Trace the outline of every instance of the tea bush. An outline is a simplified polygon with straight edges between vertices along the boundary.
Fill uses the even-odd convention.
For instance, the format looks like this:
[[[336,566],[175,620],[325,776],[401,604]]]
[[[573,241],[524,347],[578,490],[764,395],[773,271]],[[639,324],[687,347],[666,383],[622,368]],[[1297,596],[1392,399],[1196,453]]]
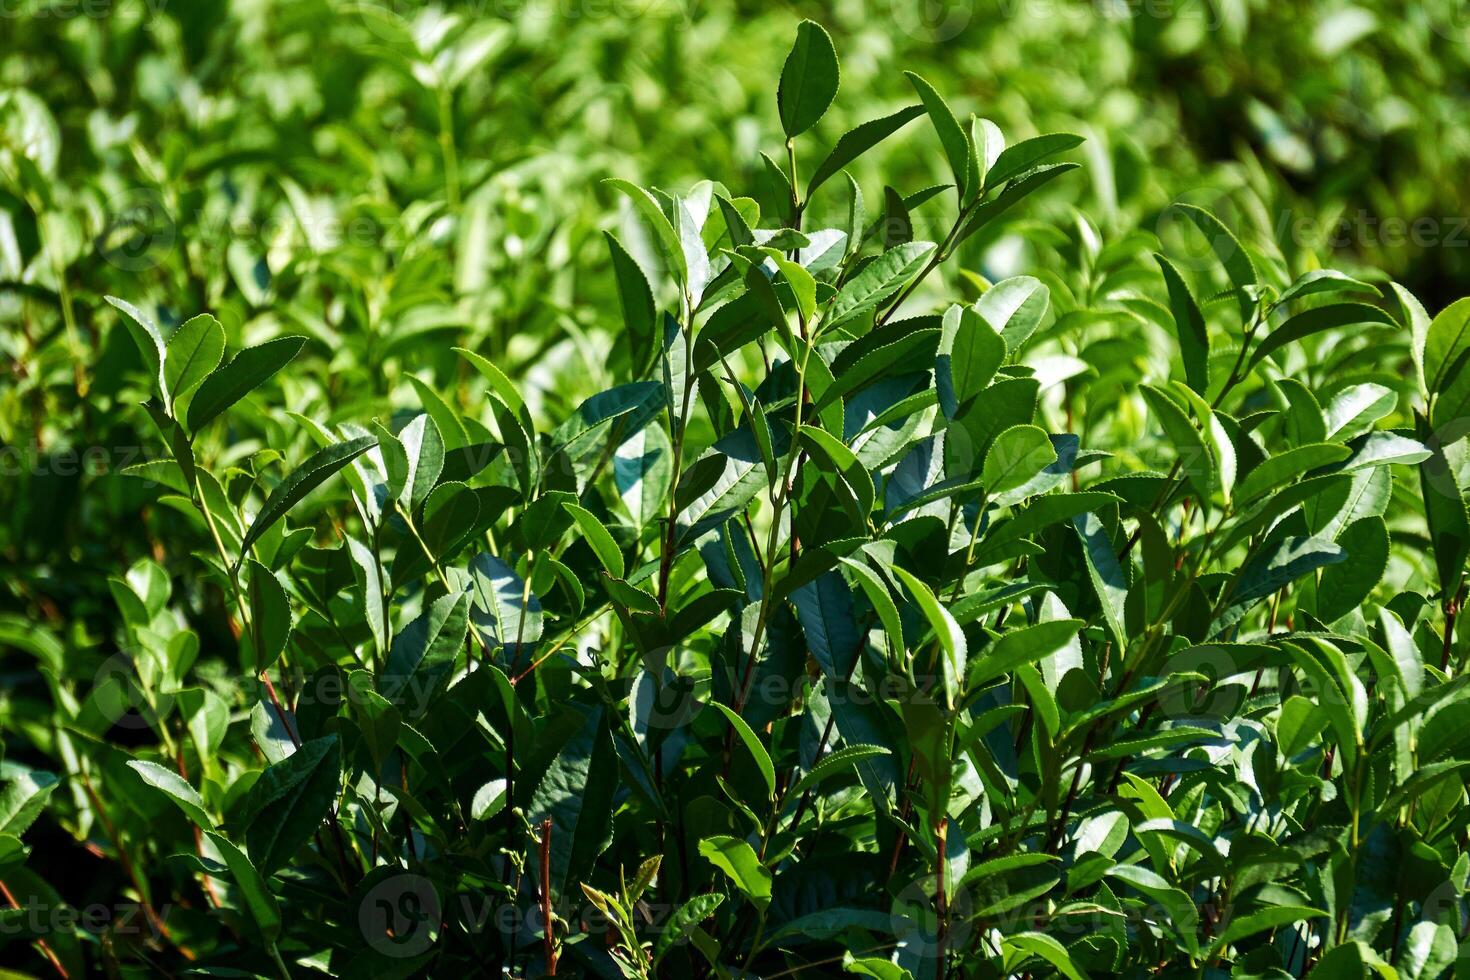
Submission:
[[[117,176],[63,186],[57,124],[38,96],[11,92],[0,167],[12,191],[0,254],[32,263],[5,283],[19,380],[5,398],[9,458],[0,854],[5,956],[32,975],[781,977],[1446,976],[1457,970],[1470,880],[1470,696],[1456,623],[1466,591],[1470,298],[1435,313],[1384,271],[1334,271],[1252,221],[1177,202],[1147,227],[1065,206],[1107,158],[1065,131],[1011,138],[910,71],[904,98],[835,132],[853,91],[825,29],[803,21],[785,58],[765,67],[770,145],[689,150],[716,171],[675,193],[615,176],[593,185],[605,155],[530,154],[503,177],[459,147],[454,100],[519,43],[490,21],[368,12],[350,30],[375,52],[362,104],[436,120],[375,147],[344,119],[280,172],[229,168],[300,125],[299,101],[334,97],[287,70],[247,107],[185,106],[221,140],[154,159],[129,134],[96,143],[146,172],[214,174],[221,186],[170,185],[95,243],[104,262],[84,259],[84,229],[113,208],[98,197]],[[271,213],[255,237],[209,234]],[[580,217],[544,222],[571,195]],[[1021,270],[995,257],[1019,237]]]

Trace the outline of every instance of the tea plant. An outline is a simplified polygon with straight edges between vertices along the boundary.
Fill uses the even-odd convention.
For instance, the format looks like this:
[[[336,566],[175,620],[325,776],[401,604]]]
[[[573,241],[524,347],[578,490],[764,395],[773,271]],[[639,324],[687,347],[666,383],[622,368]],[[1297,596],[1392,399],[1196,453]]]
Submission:
[[[555,417],[503,368],[504,336],[457,348],[431,330],[409,335],[423,368],[345,392],[301,352],[331,345],[288,328],[244,346],[209,312],[181,321],[115,296],[87,313],[114,316],[137,345],[155,454],[126,471],[147,494],[152,553],[112,572],[102,641],[5,626],[45,686],[7,704],[0,861],[11,946],[33,972],[250,975],[875,976],[1440,976],[1455,968],[1465,925],[1470,699],[1457,629],[1470,536],[1465,499],[1470,299],[1432,316],[1399,284],[1314,267],[1294,276],[1280,254],[1248,246],[1207,210],[1174,209],[1208,251],[1183,262],[1138,230],[1107,237],[1082,213],[1051,239],[1055,269],[989,282],[954,259],[1043,185],[1075,179],[1077,135],[1009,140],[991,120],[957,117],[933,85],[910,73],[913,103],[853,128],[822,153],[812,133],[842,89],[837,53],[824,29],[805,21],[782,67],[774,106],[785,144],[760,157],[748,195],[706,180],[679,194],[608,179],[605,242],[620,323],[588,360],[616,382]],[[946,182],[867,198],[847,168],[885,140],[944,169]],[[113,883],[97,927],[76,928],[73,868]],[[354,369],[382,367],[370,333],[343,342]],[[461,205],[451,140],[444,147],[445,200]],[[347,292],[371,320],[376,297]]]

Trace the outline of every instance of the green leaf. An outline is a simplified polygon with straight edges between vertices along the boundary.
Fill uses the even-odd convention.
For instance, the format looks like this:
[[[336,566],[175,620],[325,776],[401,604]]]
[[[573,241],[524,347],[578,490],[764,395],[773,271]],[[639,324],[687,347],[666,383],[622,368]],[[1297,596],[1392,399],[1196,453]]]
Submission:
[[[845,680],[851,673],[866,641],[857,624],[852,593],[845,579],[836,570],[824,572],[811,581],[790,590],[798,621],[810,652],[825,676]],[[808,552],[803,559],[821,552]]]
[[[477,821],[488,821],[503,810],[506,803],[507,781],[503,778],[497,778],[486,783],[476,791],[471,804],[471,818]]]
[[[903,651],[904,639],[900,615],[887,586],[873,570],[853,559],[844,557],[838,560],[846,566],[878,615],[889,643],[894,651]]]
[[[245,901],[245,905],[266,943],[273,944],[282,931],[282,918],[277,900],[270,890],[264,878],[247,856],[235,844],[218,834],[206,831],[205,836],[222,857]]]
[[[1042,429],[1033,425],[1020,425],[1003,430],[991,444],[986,454],[982,475],[987,495],[999,497],[1016,488],[1024,485],[1058,458],[1050,439]]]
[[[285,649],[292,625],[292,618],[289,602],[279,582],[270,570],[254,559],[247,559],[247,597],[250,610],[250,633],[255,649],[255,669],[258,674],[272,667]]]
[[[160,396],[167,400],[168,387],[164,377],[163,368],[166,358],[166,345],[161,331],[154,321],[134,305],[117,297],[109,295],[105,297],[107,302],[124,314],[123,322],[130,333],[148,370],[151,382],[157,385]]]
[[[658,317],[651,287],[643,271],[611,232],[604,232],[611,256],[624,325],[630,339],[635,364],[644,365],[651,362],[656,350]]]
[[[832,470],[839,474],[856,498],[857,511],[854,515],[859,528],[866,524],[875,501],[875,490],[872,477],[857,457],[840,439],[823,429],[803,424],[799,433],[801,439],[811,450],[815,458],[825,461]]]
[[[464,656],[470,617],[470,593],[458,592],[440,596],[394,637],[386,664],[379,679],[379,692],[408,718],[422,716],[454,671],[457,661]]]
[[[965,635],[959,625],[926,585],[910,572],[898,565],[892,565],[889,569],[903,584],[908,590],[933,630],[943,652],[942,665],[942,679],[947,702],[952,703],[959,692],[960,684],[965,676],[967,645]]]
[[[843,968],[846,973],[873,977],[879,980],[913,980],[912,974],[906,969],[894,962],[876,957],[854,957],[851,951],[843,951]]]
[[[978,311],[972,308],[953,307],[945,314],[935,369],[935,383],[941,408],[947,417],[953,419],[962,416],[994,377],[997,370],[1005,361],[1007,350],[1005,342]]]
[[[1316,616],[1325,623],[1332,623],[1362,605],[1382,578],[1387,567],[1390,547],[1389,533],[1382,517],[1369,516],[1349,524],[1338,538],[1337,543],[1345,551],[1345,561],[1325,567],[1316,592]]]
[[[1173,887],[1159,874],[1142,866],[1121,863],[1109,870],[1108,876],[1125,882],[1158,903],[1159,919],[1157,924],[1162,928],[1175,934],[1184,950],[1192,956],[1197,956],[1199,951],[1197,930],[1199,921],[1198,909],[1188,895],[1181,890]]]
[[[1450,595],[1457,593],[1465,574],[1465,567],[1470,558],[1470,514],[1467,510],[1464,490],[1460,485],[1456,467],[1452,466],[1444,445],[1435,445],[1430,456],[1419,463],[1420,489],[1440,587],[1443,594]]]
[[[969,218],[955,240],[955,244],[962,243],[1030,195],[1056,178],[1079,168],[1079,163],[1059,163],[1038,167],[1008,181],[1001,192],[993,198],[974,207]]]
[[[407,464],[398,503],[410,515],[414,515],[436,485],[444,465],[444,444],[437,425],[428,414],[419,414],[399,431],[396,437],[403,449]]]
[[[767,486],[764,464],[760,447],[752,432],[747,429],[737,429],[715,442],[700,460],[716,460],[719,469],[712,484],[684,507],[677,511],[677,537],[679,541],[692,541],[745,509],[752,499]],[[777,429],[772,432],[777,459],[784,456],[790,445],[790,433],[784,429]]]
[[[34,769],[17,772],[8,779],[0,793],[0,833],[19,838],[41,814],[50,796],[58,784],[57,776],[49,772]]]
[[[206,425],[256,388],[292,360],[305,344],[305,338],[300,336],[286,336],[242,350],[226,364],[210,373],[198,387],[189,405],[187,423],[190,431],[197,433]]]
[[[1346,459],[1352,453],[1347,447],[1331,443],[1314,443],[1288,449],[1259,463],[1239,481],[1235,493],[1237,503],[1244,504],[1263,494],[1277,489],[1308,472]]]
[[[402,714],[397,707],[373,690],[373,677],[366,670],[356,670],[349,675],[349,699],[353,716],[363,734],[364,740],[375,763],[380,769],[396,745],[402,724]]]
[[[682,287],[689,282],[690,274],[682,242],[673,225],[655,198],[647,191],[633,183],[619,178],[606,178],[603,182],[625,194],[645,221],[652,227],[666,263]]]
[[[224,329],[214,317],[203,314],[194,317],[182,324],[168,341],[163,369],[165,397],[173,412],[179,400],[193,391],[220,364],[225,346]]]
[[[1333,542],[1311,537],[1288,537],[1280,539],[1244,567],[1232,599],[1238,604],[1268,596],[1296,579],[1317,569],[1346,560],[1346,554],[1342,547]]]
[[[1470,350],[1461,353],[1460,359],[1444,381],[1432,404],[1430,419],[1432,425],[1445,444],[1453,444],[1470,435]]]
[[[786,793],[786,799],[799,799],[802,793],[819,784],[824,780],[854,767],[866,759],[891,754],[891,750],[881,746],[854,744],[845,747],[823,758],[805,775],[794,784]]]
[[[818,167],[814,170],[805,192],[808,200],[820,186],[868,150],[926,111],[921,104],[907,107],[889,115],[861,124],[843,135]]]
[[[659,930],[652,952],[652,962],[656,967],[668,953],[680,944],[705,920],[715,913],[726,897],[723,893],[713,892],[694,896],[675,910],[663,928]]]
[[[1283,703],[1276,727],[1278,748],[1284,758],[1291,759],[1307,749],[1311,742],[1326,727],[1328,720],[1326,713],[1304,697],[1293,695]]]
[[[926,80],[914,72],[906,71],[905,75],[918,94],[931,120],[953,173],[957,191],[961,201],[968,201],[981,185],[975,148],[945,101]]]
[[[245,840],[253,864],[267,877],[290,862],[296,852],[313,837],[318,827],[331,812],[336,801],[341,773],[341,751],[336,736],[328,736],[306,742],[285,759],[267,767],[251,787],[245,799],[241,823],[245,828]]]
[[[511,411],[528,423],[524,402],[514,384],[495,364],[476,352],[463,348],[452,348],[469,362],[490,384],[492,390]]]
[[[388,648],[388,617],[385,600],[383,571],[374,552],[354,537],[346,539],[346,548],[352,564],[356,586],[363,602],[363,614],[371,632],[377,650],[381,653]]]
[[[636,526],[641,529],[650,525],[665,511],[672,477],[672,446],[663,426],[645,426],[616,448],[612,465],[614,480],[621,498]]]
[[[1179,472],[1203,499],[1211,497],[1216,478],[1215,460],[1200,434],[1185,412],[1175,401],[1162,391],[1149,385],[1143,385],[1138,389],[1148,404],[1151,413],[1161,426],[1165,435],[1173,445],[1178,455]]]
[[[915,276],[932,255],[936,247],[932,242],[916,241],[894,247],[867,264],[861,271],[845,284],[828,305],[823,324],[824,330],[829,330],[871,310],[894,295]]]
[[[775,249],[766,248],[761,250],[777,267],[795,299],[802,323],[810,322],[816,310],[816,283],[812,274],[799,264],[787,258]]]
[[[536,786],[527,808],[527,818],[534,827],[548,819],[552,821],[549,849],[550,880],[546,884],[553,896],[563,895],[570,880],[581,880],[608,844],[614,797],[619,782],[615,750],[608,731],[606,710],[600,705],[589,710],[578,704],[564,705],[561,709],[579,723],[559,749]]]
[[[1398,300],[1403,316],[1403,320],[1409,329],[1411,354],[1421,396],[1428,398],[1428,391],[1425,366],[1425,351],[1431,320],[1422,304],[1398,282],[1390,283],[1394,297]]]
[[[1127,578],[1117,556],[1117,552],[1101,521],[1092,512],[1083,512],[1073,517],[1071,521],[1081,541],[1089,578],[1097,595],[1114,642],[1120,650],[1126,648],[1128,635],[1125,620],[1125,608],[1129,587]]]
[[[609,532],[593,514],[580,506],[564,502],[564,507],[572,516],[584,538],[610,576],[619,580],[625,576],[625,566],[623,556]]]
[[[1225,929],[1213,945],[1213,949],[1223,949],[1241,940],[1265,931],[1274,930],[1282,926],[1326,916],[1327,912],[1303,906],[1274,906],[1243,915],[1231,917]]]
[[[1355,941],[1349,941],[1326,952],[1307,976],[1311,980],[1359,980],[1370,975],[1365,964],[1363,948],[1361,944]]]
[[[1444,923],[1421,921],[1413,926],[1405,941],[1397,965],[1399,976],[1406,980],[1432,980],[1445,974],[1459,957],[1458,942],[1453,929]]]
[[[1429,393],[1433,394],[1443,392],[1455,366],[1470,347],[1470,296],[1456,301],[1439,313],[1430,323],[1424,336],[1423,367],[1425,382]]]
[[[750,845],[744,841],[725,835],[716,835],[700,841],[698,847],[699,853],[730,878],[743,895],[760,909],[764,910],[769,906],[771,899],[772,874],[762,865]]]
[[[1048,287],[1040,281],[1030,276],[1016,276],[998,282],[984,293],[974,304],[974,309],[1004,340],[1009,356],[1013,359],[1039,326],[1049,307],[1050,295]]]
[[[975,553],[975,565],[989,564],[995,555],[1004,553],[1006,548],[1055,524],[1068,521],[1080,514],[1118,504],[1120,499],[1112,494],[1095,491],[1084,491],[1078,493],[1047,496],[1034,500],[1023,510],[1006,520],[996,523],[986,533]]]
[[[1025,664],[1036,663],[1067,648],[1084,624],[1073,618],[1046,621],[1004,633],[985,649],[980,657],[973,660],[968,680],[971,687],[978,687]]]
[[[713,706],[719,710],[729,721],[732,727],[751,755],[766,785],[769,800],[775,800],[775,777],[774,766],[768,752],[747,723],[729,707],[719,702],[712,702]]]
[[[413,375],[409,375],[407,379],[414,388],[424,410],[435,425],[442,441],[443,451],[463,450],[471,441],[467,430],[459,415],[444,399],[435,388]]]
[[[5,834],[0,834],[0,871],[8,871],[22,865],[30,855],[31,849],[16,836]]]
[[[822,27],[807,19],[798,25],[796,40],[784,64],[778,88],[778,105],[782,127],[788,138],[797,136],[811,128],[829,108],[837,93],[840,83],[840,72],[837,56],[830,37]]]
[[[1185,282],[1173,265],[1160,253],[1154,256],[1162,269],[1168,292],[1171,312],[1189,387],[1201,395],[1205,394],[1209,383],[1208,365],[1210,349],[1207,327],[1196,301]]]
[[[512,662],[517,661],[525,648],[534,644],[541,638],[543,627],[542,609],[539,598],[513,568],[497,557],[481,553],[470,562],[473,601],[471,620],[476,630],[486,639],[504,647]]]
[[[1076,964],[1067,950],[1060,942],[1050,936],[1036,932],[1024,932],[1003,938],[1002,943],[1004,948],[1039,957],[1048,963],[1069,980],[1088,980],[1088,974]]]
[[[1381,296],[1381,291],[1370,283],[1354,278],[1336,270],[1328,269],[1314,269],[1300,277],[1281,293],[1277,300],[1278,305],[1310,295],[1339,292],[1363,292]]]
[[[907,329],[897,336],[898,331],[876,330],[846,347],[833,363],[834,382],[819,393],[814,393],[816,409],[818,413],[837,401],[891,376],[925,368],[921,361],[931,359],[939,336],[939,330],[922,328]]]
[[[1307,310],[1289,317],[1273,329],[1252,351],[1247,367],[1252,369],[1268,356],[1288,344],[1325,331],[1363,325],[1394,325],[1392,318],[1380,308],[1360,303],[1337,303]]]
[[[1380,609],[1379,622],[1383,631],[1392,669],[1390,676],[1396,677],[1406,696],[1410,698],[1417,697],[1423,689],[1424,665],[1418,648],[1412,636],[1398,617],[1390,609]]]
[[[755,242],[754,234],[745,216],[733,201],[722,194],[716,194],[715,197],[725,222],[731,245],[738,249],[742,246],[752,246]]]
[[[1251,258],[1237,238],[1209,211],[1194,205],[1176,203],[1172,206],[1184,212],[1194,223],[1207,240],[1212,250],[1225,268],[1227,274],[1238,293],[1238,301],[1243,321],[1249,321],[1254,302],[1248,297],[1249,288],[1259,283],[1259,277]]]
[[[126,764],[132,769],[148,784],[164,794],[196,825],[204,829],[212,829],[216,824],[206,810],[204,802],[198,791],[176,772],[152,762],[132,760]]]
[[[995,187],[1015,176],[1032,169],[1046,159],[1083,143],[1083,137],[1073,134],[1058,133],[1042,135],[1021,141],[1002,150],[983,176],[986,187]]]
[[[290,474],[283,482],[273,489],[242,540],[240,552],[243,558],[255,542],[276,522],[309,493],[376,443],[377,439],[370,435],[321,448]]]

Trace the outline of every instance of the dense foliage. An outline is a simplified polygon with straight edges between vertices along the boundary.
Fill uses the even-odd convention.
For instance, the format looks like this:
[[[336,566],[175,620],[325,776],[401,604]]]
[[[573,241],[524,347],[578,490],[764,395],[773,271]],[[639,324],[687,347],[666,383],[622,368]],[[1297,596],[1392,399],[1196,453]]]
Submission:
[[[890,35],[767,13],[646,11],[575,24],[540,7],[450,12],[310,2],[118,7],[104,17],[31,16],[14,22],[23,57],[0,56],[0,315],[12,382],[0,393],[0,955],[29,975],[510,976],[1450,976],[1470,893],[1470,700],[1461,613],[1470,535],[1470,299],[1450,302],[1462,259],[1444,240],[1320,242],[1291,222],[1453,212],[1469,148],[1437,74],[1465,61],[1453,8],[1389,22],[1366,9],[1237,3],[1116,18],[1090,7],[1007,6],[995,23],[893,12]],[[1315,21],[1307,41],[1276,31],[1301,6]],[[1321,60],[1325,82],[1306,84],[1288,62]],[[1223,132],[1255,132],[1254,145],[1217,146]]]

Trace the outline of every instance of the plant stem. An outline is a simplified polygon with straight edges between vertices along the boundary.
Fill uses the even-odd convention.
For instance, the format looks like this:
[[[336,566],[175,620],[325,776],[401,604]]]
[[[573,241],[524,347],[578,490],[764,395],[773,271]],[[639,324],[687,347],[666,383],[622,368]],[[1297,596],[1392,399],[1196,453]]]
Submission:
[[[69,975],[57,956],[44,939],[37,937],[35,943],[37,947],[63,980],[69,980]],[[0,879],[0,895],[14,908],[19,910],[23,908],[4,881]]]
[[[947,818],[941,817],[935,826],[936,846],[936,891],[935,898],[936,920],[936,949],[935,980],[944,980],[946,973],[946,946],[948,938],[948,904],[946,882],[947,850]]]
[[[541,823],[540,848],[540,900],[543,925],[543,935],[548,976],[557,975],[557,956],[552,918],[550,884],[550,844],[553,821],[548,817]]]
[[[268,945],[269,952],[283,980],[291,980],[291,975],[290,971],[280,954],[276,943],[272,942]]]
[[[950,251],[956,244],[955,240],[974,208],[981,201],[979,196],[970,205],[962,207],[954,224],[946,235],[942,243],[937,246],[927,263],[916,277],[901,291],[899,295],[883,314],[876,319],[874,326],[875,330],[885,325],[932,271],[948,258]]]

